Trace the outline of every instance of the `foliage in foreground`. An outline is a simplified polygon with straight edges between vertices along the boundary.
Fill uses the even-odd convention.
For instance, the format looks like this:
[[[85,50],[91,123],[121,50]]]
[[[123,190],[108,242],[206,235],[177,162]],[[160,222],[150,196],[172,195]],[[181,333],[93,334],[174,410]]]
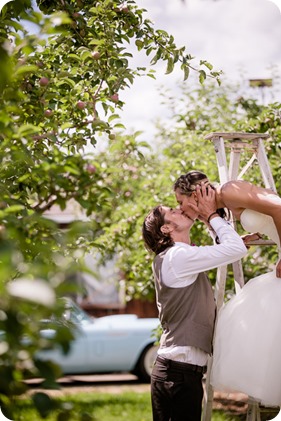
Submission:
[[[106,0],[100,2],[93,0],[37,0],[17,0],[6,4],[1,11],[0,28],[0,165],[0,296],[0,332],[4,332],[0,345],[0,402],[7,408],[12,405],[13,398],[25,392],[24,379],[30,376],[41,376],[46,379],[46,386],[52,387],[60,373],[57,367],[36,360],[36,351],[56,344],[66,352],[73,336],[68,326],[61,325],[57,335],[51,343],[44,341],[39,334],[42,319],[50,318],[54,314],[61,319],[62,309],[57,302],[57,297],[77,292],[77,288],[71,280],[72,274],[83,269],[82,257],[89,247],[102,250],[106,247],[97,239],[103,230],[103,221],[110,217],[109,209],[114,209],[116,198],[123,201],[123,194],[112,191],[108,178],[116,176],[115,167],[107,167],[107,162],[86,153],[89,149],[93,150],[100,138],[113,142],[120,130],[124,129],[118,113],[123,107],[123,92],[132,86],[136,77],[143,75],[154,77],[154,72],[147,67],[158,62],[165,62],[167,75],[178,65],[182,70],[184,79],[188,79],[192,58],[183,47],[177,47],[171,34],[156,28],[134,1]],[[72,200],[78,206],[84,222],[76,222],[64,230],[44,215],[55,206],[64,211]],[[209,75],[218,79],[219,73],[213,72],[211,64],[203,60],[196,71],[202,81]],[[151,60],[146,68],[131,65],[132,56],[141,52]],[[139,156],[138,149],[132,140],[133,156]],[[117,153],[129,155],[132,151],[129,147]]]

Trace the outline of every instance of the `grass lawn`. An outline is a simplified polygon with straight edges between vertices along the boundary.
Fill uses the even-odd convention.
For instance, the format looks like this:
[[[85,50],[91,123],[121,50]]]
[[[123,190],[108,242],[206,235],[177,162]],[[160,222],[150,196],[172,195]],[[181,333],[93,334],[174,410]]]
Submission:
[[[126,392],[118,394],[100,393],[79,393],[58,398],[56,398],[54,407],[50,414],[43,419],[47,421],[140,421],[152,421],[150,397],[149,392],[142,393],[130,392]],[[14,408],[13,421],[41,421],[42,419],[38,413],[34,410],[31,400],[19,400]],[[212,421],[239,421],[238,417],[231,416],[219,411],[214,411],[212,415]],[[57,407],[64,408],[66,414],[58,414],[62,411]],[[50,403],[45,407],[50,409]]]

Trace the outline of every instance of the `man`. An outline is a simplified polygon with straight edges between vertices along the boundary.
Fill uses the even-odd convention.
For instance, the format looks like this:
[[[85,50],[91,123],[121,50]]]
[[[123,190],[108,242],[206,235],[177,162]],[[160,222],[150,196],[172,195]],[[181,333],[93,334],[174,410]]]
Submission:
[[[206,368],[208,354],[212,353],[212,341],[215,317],[215,303],[211,284],[204,271],[239,260],[246,254],[247,250],[242,240],[232,227],[216,213],[215,195],[213,190],[199,185],[196,189],[197,197],[197,205],[191,204],[187,216],[179,209],[173,209],[163,206],[158,206],[149,213],[143,224],[143,238],[147,249],[155,253],[153,268],[155,280],[156,298],[160,320],[163,331],[156,361],[151,375],[151,390],[153,421],[201,421],[203,391],[202,378]],[[190,241],[190,230],[196,218],[204,221],[215,233],[221,243],[207,246],[191,246]]]

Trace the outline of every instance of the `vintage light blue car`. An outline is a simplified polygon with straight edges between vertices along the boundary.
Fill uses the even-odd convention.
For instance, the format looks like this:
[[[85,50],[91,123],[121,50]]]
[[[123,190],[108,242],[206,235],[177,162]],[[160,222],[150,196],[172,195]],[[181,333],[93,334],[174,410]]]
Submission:
[[[65,354],[58,348],[48,350],[40,351],[38,357],[44,360],[51,360],[60,366],[63,374],[74,374],[124,372],[129,372],[137,375],[140,380],[146,382],[150,381],[150,376],[153,363],[156,357],[157,349],[155,331],[159,325],[159,320],[156,318],[138,318],[135,314],[125,315],[113,315],[97,318],[91,317],[72,301],[69,301],[64,315],[66,319],[75,324],[78,328],[75,334],[75,338],[71,343],[70,351]],[[42,336],[46,338],[52,338],[56,333],[54,329],[49,329],[46,323],[46,328],[41,331]]]

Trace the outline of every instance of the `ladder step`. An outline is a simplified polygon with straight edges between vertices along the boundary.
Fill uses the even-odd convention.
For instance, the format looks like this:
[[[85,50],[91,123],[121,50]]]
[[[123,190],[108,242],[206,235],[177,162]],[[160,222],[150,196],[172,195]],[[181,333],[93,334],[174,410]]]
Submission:
[[[275,417],[279,414],[280,410],[280,407],[266,407],[260,406],[259,408],[261,421],[267,421],[275,419]]]
[[[223,138],[223,140],[230,140],[228,141],[235,140],[239,140],[243,139],[247,140],[262,139],[266,139],[270,137],[268,134],[262,133],[248,133],[234,132],[230,133],[220,132],[214,132],[205,136],[205,139],[210,140],[214,139],[215,138]]]

